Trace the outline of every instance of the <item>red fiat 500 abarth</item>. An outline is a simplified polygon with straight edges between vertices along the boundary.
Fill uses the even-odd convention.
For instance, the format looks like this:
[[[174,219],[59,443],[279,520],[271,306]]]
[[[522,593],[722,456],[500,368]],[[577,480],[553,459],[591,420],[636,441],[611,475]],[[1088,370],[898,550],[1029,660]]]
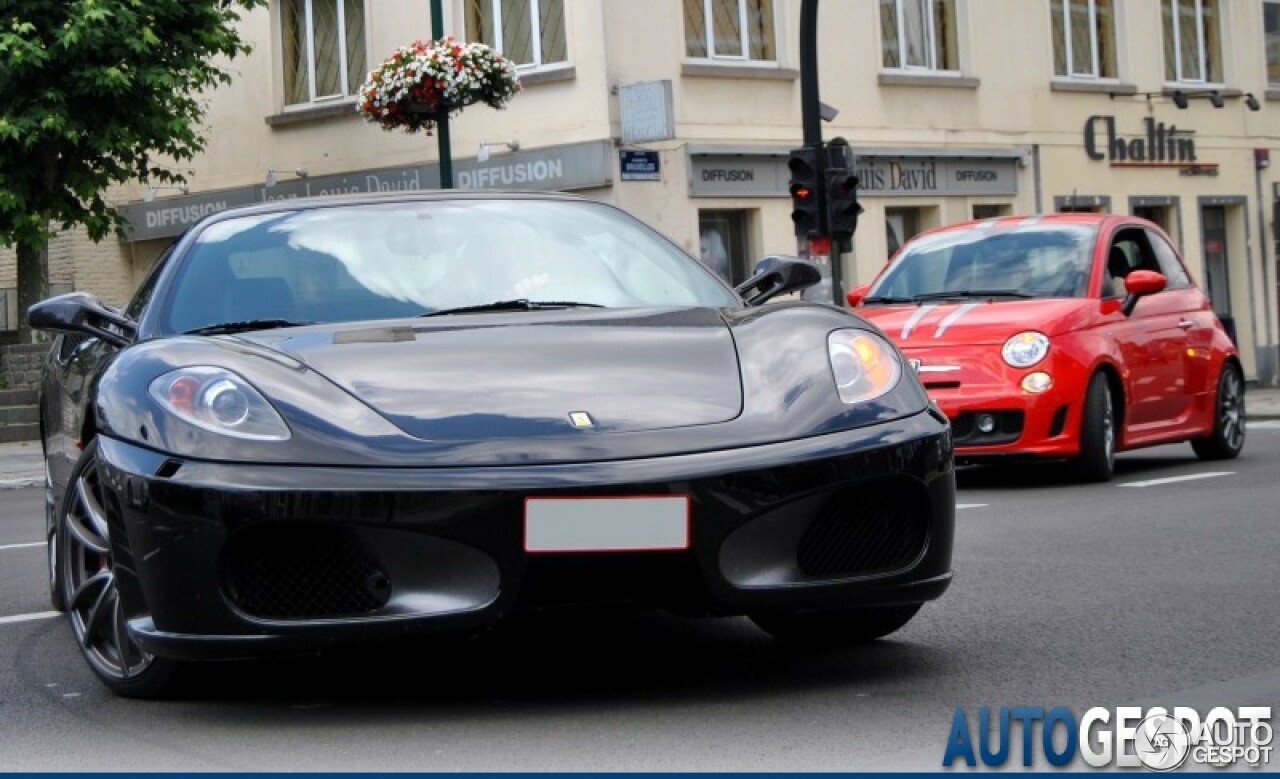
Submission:
[[[893,339],[917,368],[930,395],[952,421],[958,457],[972,460],[1012,455],[1068,459],[1083,480],[1106,480],[1112,476],[1115,452],[1188,439],[1201,459],[1237,457],[1244,445],[1244,379],[1237,351],[1203,292],[1195,285],[1166,234],[1152,223],[1135,217],[1094,214],[1056,214],[995,219],[930,230],[907,242],[871,285],[850,291],[848,301]]]

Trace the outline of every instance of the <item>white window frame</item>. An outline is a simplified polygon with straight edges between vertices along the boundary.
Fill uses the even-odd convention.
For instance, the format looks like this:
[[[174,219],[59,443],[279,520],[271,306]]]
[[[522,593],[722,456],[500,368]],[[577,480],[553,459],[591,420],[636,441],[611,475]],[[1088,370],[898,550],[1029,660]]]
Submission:
[[[1212,84],[1220,82],[1213,82],[1208,79],[1209,72],[1208,49],[1206,45],[1204,16],[1203,12],[1205,0],[1173,0],[1171,17],[1174,52],[1175,83],[1184,84]],[[1187,2],[1193,3],[1195,10],[1196,38],[1200,71],[1206,77],[1197,79],[1183,77],[1183,65],[1182,38],[1180,33],[1181,17],[1178,6]],[[1221,32],[1222,22],[1221,17],[1224,11],[1223,4],[1216,6],[1219,17],[1219,29]],[[1219,40],[1219,50],[1223,48]]]
[[[318,103],[346,100],[354,100],[357,92],[316,95],[316,62],[313,17],[313,3],[318,0],[292,0],[293,3],[304,3],[304,19],[306,38],[306,46],[308,99],[307,103],[295,103],[290,105],[303,106]],[[349,78],[349,64],[347,60],[345,8],[343,0],[319,0],[319,2],[333,2],[336,8],[338,53],[340,87],[345,91]],[[285,35],[285,19],[281,18],[281,36]],[[361,7],[365,10],[367,19],[367,7],[362,3]]]
[[[1100,42],[1098,37],[1097,14],[1098,0],[1087,0],[1089,13],[1089,39],[1090,49],[1089,54],[1091,67],[1091,71],[1076,71],[1071,22],[1071,0],[1062,0],[1062,27],[1064,39],[1064,49],[1066,56],[1066,74],[1058,74],[1058,78],[1098,80],[1115,80],[1101,75]],[[1115,36],[1115,18],[1116,8],[1113,4],[1112,35]]]
[[[1271,64],[1271,52],[1267,51],[1267,32],[1265,19],[1267,7],[1270,6],[1280,8],[1280,0],[1263,0],[1263,14],[1264,18],[1263,25],[1264,75],[1268,88],[1273,89],[1280,88],[1280,82],[1273,81],[1270,72]]]
[[[720,62],[729,62],[745,64],[760,63],[772,65],[778,61],[774,59],[751,59],[750,54],[750,32],[748,22],[747,0],[737,0],[740,36],[739,43],[742,55],[718,54],[715,49],[715,36],[712,4],[713,0],[702,0],[705,41],[707,57],[692,58],[699,61]],[[766,0],[774,5],[772,10],[773,28],[770,32],[773,36],[772,47],[776,56],[778,52],[778,7],[772,0]]]
[[[530,32],[531,38],[531,50],[533,54],[533,62],[517,64],[517,70],[528,71],[538,69],[562,67],[568,63],[568,48],[566,39],[566,59],[548,63],[543,61],[541,45],[541,0],[532,0],[529,5],[531,20]],[[494,48],[497,52],[505,55],[501,7],[501,0],[488,0],[493,21]],[[565,2],[565,15],[567,16],[569,3]],[[567,18],[564,23],[567,29]]]
[[[928,0],[928,10],[925,18],[927,66],[907,64],[907,51],[905,27],[902,21],[904,17],[903,0],[894,0],[897,23],[895,32],[898,44],[899,64],[897,68],[886,68],[892,71],[907,71],[917,73],[939,73],[954,74],[960,71],[938,66],[937,59],[938,54],[935,4],[947,0]],[[952,14],[958,14],[958,0],[952,0]]]

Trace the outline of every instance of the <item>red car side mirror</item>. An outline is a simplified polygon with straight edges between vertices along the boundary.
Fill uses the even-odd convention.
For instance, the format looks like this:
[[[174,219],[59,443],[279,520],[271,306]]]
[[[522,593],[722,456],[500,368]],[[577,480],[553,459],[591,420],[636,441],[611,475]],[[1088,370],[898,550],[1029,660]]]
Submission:
[[[1125,278],[1125,286],[1127,294],[1121,308],[1125,316],[1129,316],[1133,311],[1140,297],[1160,292],[1165,289],[1167,282],[1166,277],[1158,272],[1147,270],[1133,270]]]
[[[1167,284],[1166,277],[1158,272],[1147,270],[1136,270],[1129,273],[1125,278],[1125,287],[1128,294],[1140,296],[1153,294],[1164,290]]]
[[[857,307],[866,295],[870,287],[869,283],[854,288],[847,293],[846,299],[850,307]]]

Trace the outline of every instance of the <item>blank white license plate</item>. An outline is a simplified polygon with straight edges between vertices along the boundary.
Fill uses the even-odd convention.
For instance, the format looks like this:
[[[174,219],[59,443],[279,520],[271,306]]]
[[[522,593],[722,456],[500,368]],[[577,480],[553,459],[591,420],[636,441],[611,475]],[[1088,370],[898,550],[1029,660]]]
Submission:
[[[689,547],[689,501],[687,496],[646,496],[609,498],[527,498],[525,506],[525,548],[527,552],[610,552],[683,550]]]

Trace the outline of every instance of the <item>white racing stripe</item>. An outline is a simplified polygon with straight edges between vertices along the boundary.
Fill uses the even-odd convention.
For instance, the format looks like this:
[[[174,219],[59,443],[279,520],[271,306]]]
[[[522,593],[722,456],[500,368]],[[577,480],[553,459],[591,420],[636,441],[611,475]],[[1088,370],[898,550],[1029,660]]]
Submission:
[[[6,624],[26,622],[53,618],[61,616],[60,612],[52,611],[38,612],[4,617],[0,617],[0,624]]]
[[[42,541],[38,542],[22,543],[16,544],[0,545],[0,551],[15,549],[25,548],[42,547],[46,546],[46,542]]]
[[[1207,472],[1205,473],[1191,474],[1180,476],[1123,483],[1114,485],[1120,487],[1146,487],[1163,485],[1167,484],[1235,475],[1235,472]]]

